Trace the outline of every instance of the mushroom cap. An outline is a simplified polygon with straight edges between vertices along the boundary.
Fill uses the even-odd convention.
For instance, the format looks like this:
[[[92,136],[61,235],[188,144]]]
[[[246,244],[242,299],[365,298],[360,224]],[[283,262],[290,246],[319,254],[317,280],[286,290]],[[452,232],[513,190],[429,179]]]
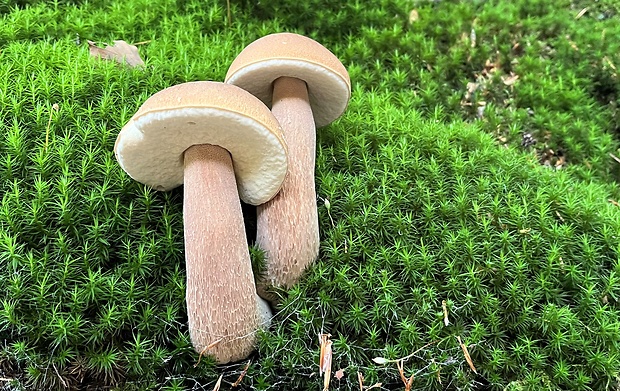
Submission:
[[[274,197],[280,189],[287,171],[287,150],[280,125],[266,106],[259,100],[243,89],[220,82],[200,81],[179,84],[160,91],[149,97],[119,133],[114,148],[115,155],[120,165],[133,179],[160,191],[167,191],[184,183],[184,151],[193,145],[204,144],[216,145],[226,149],[231,154],[239,195],[244,202],[254,205],[262,204]]]
[[[316,126],[319,127],[327,125],[339,117],[345,110],[351,95],[351,85],[348,73],[343,65],[333,53],[316,41],[301,35],[290,33],[276,33],[261,38],[248,45],[231,64],[224,82],[236,85],[248,91],[261,100],[270,108],[272,103],[273,81],[282,76],[294,77],[306,81],[309,97]]]

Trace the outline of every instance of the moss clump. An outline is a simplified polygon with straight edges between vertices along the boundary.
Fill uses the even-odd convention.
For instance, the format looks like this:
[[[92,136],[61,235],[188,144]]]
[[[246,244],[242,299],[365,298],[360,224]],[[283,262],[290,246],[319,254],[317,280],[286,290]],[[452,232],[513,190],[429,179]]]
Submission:
[[[361,3],[233,2],[233,24],[227,27],[225,6],[195,1],[131,1],[121,2],[0,2],[0,281],[0,377],[13,379],[13,388],[62,389],[114,386],[126,389],[212,389],[220,374],[226,389],[237,379],[246,363],[218,368],[192,351],[186,327],[181,189],[159,194],[129,179],[116,163],[112,151],[116,133],[148,96],[172,84],[199,79],[222,80],[231,60],[248,42],[268,33],[287,30],[310,35],[333,49],[349,70],[355,88],[345,117],[318,132],[317,180],[322,242],[320,259],[299,285],[284,293],[270,332],[261,334],[259,348],[241,384],[246,390],[315,389],[323,383],[318,377],[318,333],[332,334],[335,370],[344,369],[342,379],[332,379],[331,389],[359,390],[357,372],[363,374],[366,386],[381,382],[386,389],[403,389],[395,364],[376,365],[371,358],[397,359],[421,348],[405,365],[405,376],[415,375],[413,389],[544,389],[598,390],[618,388],[620,333],[618,293],[620,212],[615,204],[617,168],[608,155],[617,151],[618,42],[608,38],[619,34],[616,5],[602,1],[577,20],[580,4],[521,1],[428,2],[380,1],[372,8]],[[148,65],[143,69],[130,69],[90,58],[84,40],[149,42],[139,48]],[[550,149],[565,153],[561,171],[539,165]],[[477,373],[469,369],[457,337],[466,343]],[[540,141],[527,151],[521,145],[523,132]],[[246,208],[251,245],[253,208]],[[45,135],[51,113],[50,142],[45,147]],[[256,267],[260,268],[261,252],[253,250]],[[415,8],[419,19],[409,23],[409,12]],[[505,82],[518,74],[516,83]]]

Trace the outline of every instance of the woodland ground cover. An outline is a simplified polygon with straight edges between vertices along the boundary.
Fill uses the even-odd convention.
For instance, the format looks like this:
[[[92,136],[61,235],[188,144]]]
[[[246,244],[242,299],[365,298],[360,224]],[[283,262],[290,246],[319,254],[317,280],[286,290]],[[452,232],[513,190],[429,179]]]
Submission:
[[[186,326],[182,223],[182,188],[161,194],[134,182],[119,168],[112,151],[117,132],[148,96],[170,85],[193,80],[222,80],[231,61],[251,41],[272,32],[290,31],[308,35],[331,49],[349,69],[353,87],[351,104],[342,119],[318,132],[316,176],[322,240],[320,258],[300,284],[282,294],[271,329],[260,336],[260,343],[240,387],[259,390],[316,389],[324,382],[318,375],[319,333],[330,333],[333,343],[333,371],[343,370],[341,379],[333,378],[330,389],[359,390],[359,372],[367,387],[381,382],[383,389],[405,389],[395,364],[377,365],[372,358],[398,359],[417,351],[403,366],[405,377],[414,376],[411,389],[544,389],[599,390],[620,388],[620,243],[618,135],[619,122],[620,8],[615,1],[404,1],[231,1],[233,19],[229,25],[225,1],[5,1],[0,1],[0,199],[0,387],[7,389],[212,389],[221,375],[223,389],[230,389],[246,363],[218,367],[192,350]],[[86,41],[109,42],[120,39],[137,44],[146,67],[132,68],[91,58]],[[252,208],[245,208],[250,245],[253,235]],[[457,337],[466,345],[477,374],[469,367]]]

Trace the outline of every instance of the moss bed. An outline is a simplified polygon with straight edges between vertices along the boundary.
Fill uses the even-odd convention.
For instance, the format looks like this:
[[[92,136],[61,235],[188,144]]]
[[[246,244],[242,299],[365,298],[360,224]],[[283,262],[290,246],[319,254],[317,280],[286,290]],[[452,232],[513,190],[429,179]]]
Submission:
[[[377,364],[372,358],[397,359],[417,352],[403,364],[405,376],[415,376],[410,390],[620,390],[620,235],[619,144],[620,8],[615,0],[417,1],[413,0],[341,1],[231,1],[232,20],[228,21],[225,1],[208,2],[195,0],[0,1],[0,389],[212,390],[221,375],[221,390],[320,390],[324,381],[318,372],[319,333],[330,333],[334,350],[330,390],[360,390],[358,372],[367,387],[380,383],[383,390],[405,390],[395,363]],[[166,86],[194,80],[222,80],[230,63],[247,43],[279,30],[311,36],[333,51],[349,70],[354,90],[346,115],[318,132],[316,176],[322,240],[320,258],[298,285],[284,292],[271,328],[263,334],[239,387],[233,388],[247,361],[220,367],[193,352],[186,324],[181,188],[167,193],[156,192],[128,178],[112,155],[116,134],[145,99]],[[132,68],[90,57],[87,41],[137,43],[146,67]],[[250,246],[253,240],[253,208],[245,207]],[[476,372],[468,365],[458,338],[466,345]]]

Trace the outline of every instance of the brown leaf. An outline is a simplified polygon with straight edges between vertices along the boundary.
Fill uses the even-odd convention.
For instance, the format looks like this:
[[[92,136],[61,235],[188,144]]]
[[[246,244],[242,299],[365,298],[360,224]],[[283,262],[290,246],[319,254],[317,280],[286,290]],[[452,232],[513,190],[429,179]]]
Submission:
[[[335,372],[334,376],[337,380],[341,380],[344,376],[344,370],[342,369],[340,369]]]
[[[510,76],[502,76],[501,78],[503,82],[506,86],[509,86],[514,85],[519,78],[519,76],[513,73],[512,72]]]
[[[463,351],[466,360],[469,366],[473,372],[477,374],[477,371],[469,354],[467,347],[462,341],[460,337],[461,336],[457,336],[457,339]]]
[[[89,49],[91,56],[100,58],[106,60],[113,60],[119,63],[125,63],[132,67],[140,67],[145,65],[139,54],[137,47],[135,45],[131,45],[121,40],[115,40],[113,46],[106,45],[106,48],[100,48],[92,41],[88,41]]]
[[[323,390],[325,391],[329,390],[330,379],[331,377],[332,353],[332,341],[330,340],[331,334],[321,334],[319,338],[321,344],[320,351],[319,373],[324,375],[324,386]]]

